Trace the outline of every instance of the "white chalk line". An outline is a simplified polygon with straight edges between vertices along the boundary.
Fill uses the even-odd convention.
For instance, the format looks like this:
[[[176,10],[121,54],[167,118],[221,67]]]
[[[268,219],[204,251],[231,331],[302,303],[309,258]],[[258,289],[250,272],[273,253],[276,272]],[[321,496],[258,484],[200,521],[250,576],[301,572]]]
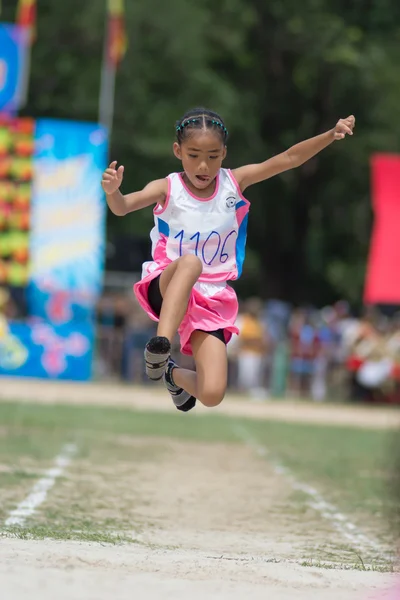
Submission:
[[[66,444],[62,449],[60,453],[54,460],[54,466],[46,471],[41,479],[36,482],[28,496],[10,513],[5,523],[6,527],[18,525],[22,527],[28,517],[30,517],[45,500],[50,489],[54,486],[56,479],[63,475],[64,472],[70,464],[73,457],[77,451],[77,446],[74,444]]]
[[[361,532],[354,523],[353,523],[333,505],[325,500],[321,494],[314,488],[296,479],[290,470],[285,466],[272,458],[266,447],[258,443],[245,427],[238,425],[234,425],[234,431],[237,436],[250,447],[260,456],[264,457],[268,457],[268,462],[272,467],[275,473],[279,475],[284,476],[294,490],[303,492],[310,498],[308,505],[316,511],[334,527],[342,536],[353,544],[358,550],[364,550],[368,547],[379,553],[382,558],[389,561],[393,561],[393,556],[386,553],[378,542],[370,538]]]

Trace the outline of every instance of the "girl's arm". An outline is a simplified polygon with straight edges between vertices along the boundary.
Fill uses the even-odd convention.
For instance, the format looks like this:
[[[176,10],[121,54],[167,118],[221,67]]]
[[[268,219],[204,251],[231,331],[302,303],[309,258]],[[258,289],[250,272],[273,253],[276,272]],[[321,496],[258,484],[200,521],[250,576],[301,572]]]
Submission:
[[[151,182],[140,191],[124,195],[119,190],[123,177],[124,167],[120,166],[117,171],[116,167],[117,162],[113,161],[103,174],[102,183],[103,190],[105,191],[107,203],[111,211],[118,216],[123,216],[129,213],[158,203],[163,206],[168,192],[168,183],[166,179],[160,179]]]
[[[313,157],[333,142],[344,138],[346,134],[352,135],[355,124],[355,116],[350,116],[346,119],[340,119],[336,125],[335,128],[325,133],[296,144],[286,151],[269,159],[262,163],[249,165],[233,170],[233,174],[242,192],[251,185],[258,183],[290,169],[298,167]]]

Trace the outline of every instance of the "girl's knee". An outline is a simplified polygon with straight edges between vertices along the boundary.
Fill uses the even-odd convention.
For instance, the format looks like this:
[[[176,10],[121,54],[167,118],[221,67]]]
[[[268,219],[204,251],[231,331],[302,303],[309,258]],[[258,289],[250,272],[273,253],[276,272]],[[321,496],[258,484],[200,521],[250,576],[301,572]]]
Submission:
[[[178,268],[187,268],[190,272],[198,277],[201,275],[203,269],[203,265],[201,260],[197,256],[190,254],[182,256],[178,260]]]
[[[226,389],[215,389],[211,390],[204,390],[203,393],[199,394],[199,399],[204,406],[209,407],[215,407],[219,405],[223,400],[225,396]]]

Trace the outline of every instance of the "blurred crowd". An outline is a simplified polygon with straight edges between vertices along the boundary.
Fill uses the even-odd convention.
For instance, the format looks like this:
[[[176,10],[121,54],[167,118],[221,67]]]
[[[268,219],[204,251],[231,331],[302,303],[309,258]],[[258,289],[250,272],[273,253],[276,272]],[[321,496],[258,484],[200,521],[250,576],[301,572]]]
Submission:
[[[263,302],[256,297],[240,302],[240,311],[237,322],[240,334],[233,337],[228,346],[229,370],[229,387],[231,391],[244,393],[254,400],[264,400],[271,397],[311,398],[316,401],[339,399],[400,403],[400,312],[391,311],[390,317],[376,308],[366,308],[361,316],[354,316],[345,300],[318,310],[313,307],[293,307],[278,301]],[[156,324],[143,312],[131,290],[125,291],[107,290],[99,300],[96,310],[96,343],[94,375],[97,379],[116,379],[139,384],[150,384],[144,373],[143,350],[147,340],[155,334]],[[19,299],[3,286],[0,290],[0,314],[5,322],[24,318],[18,309]],[[173,343],[174,357],[180,365],[189,368],[194,368],[192,358],[180,356],[178,337]],[[4,328],[0,318],[0,336]]]
[[[394,402],[400,402],[400,312],[389,318],[375,309],[368,309],[360,316],[356,317],[351,314],[348,304],[344,301],[319,309],[312,307],[295,308],[278,301],[263,302],[256,297],[242,302],[237,324],[241,333],[228,344],[229,368],[229,386],[231,390],[246,394],[255,400],[263,400],[269,397],[310,397],[316,401],[339,398],[343,399]],[[101,378],[121,378],[127,382],[148,383],[144,374],[143,349],[146,342],[154,333],[156,325],[142,312],[132,292],[104,294],[97,307],[97,344],[96,377]],[[179,343],[176,339],[173,351],[181,366],[193,367],[192,358],[179,356]]]

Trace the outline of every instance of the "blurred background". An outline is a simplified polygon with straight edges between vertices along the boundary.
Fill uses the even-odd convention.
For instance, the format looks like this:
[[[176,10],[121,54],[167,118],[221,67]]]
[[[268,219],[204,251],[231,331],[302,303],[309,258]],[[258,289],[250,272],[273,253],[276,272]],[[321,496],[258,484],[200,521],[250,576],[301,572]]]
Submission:
[[[100,184],[102,170],[111,158],[125,165],[124,193],[139,189],[151,180],[180,169],[171,151],[175,121],[190,107],[204,105],[222,114],[230,132],[226,167],[261,161],[301,140],[331,129],[339,118],[356,115],[356,136],[335,144],[301,168],[249,189],[251,207],[245,268],[241,280],[234,284],[241,301],[240,336],[229,345],[231,390],[245,393],[255,400],[287,396],[374,402],[400,403],[400,174],[400,82],[398,75],[398,51],[400,39],[400,4],[395,0],[285,0],[207,0],[135,1],[95,0],[60,2],[53,0],[2,0],[0,20],[0,376],[21,376],[76,380],[107,379],[146,384],[142,360],[143,346],[156,327],[140,310],[131,290],[150,251],[151,208],[119,219],[107,211]]]

